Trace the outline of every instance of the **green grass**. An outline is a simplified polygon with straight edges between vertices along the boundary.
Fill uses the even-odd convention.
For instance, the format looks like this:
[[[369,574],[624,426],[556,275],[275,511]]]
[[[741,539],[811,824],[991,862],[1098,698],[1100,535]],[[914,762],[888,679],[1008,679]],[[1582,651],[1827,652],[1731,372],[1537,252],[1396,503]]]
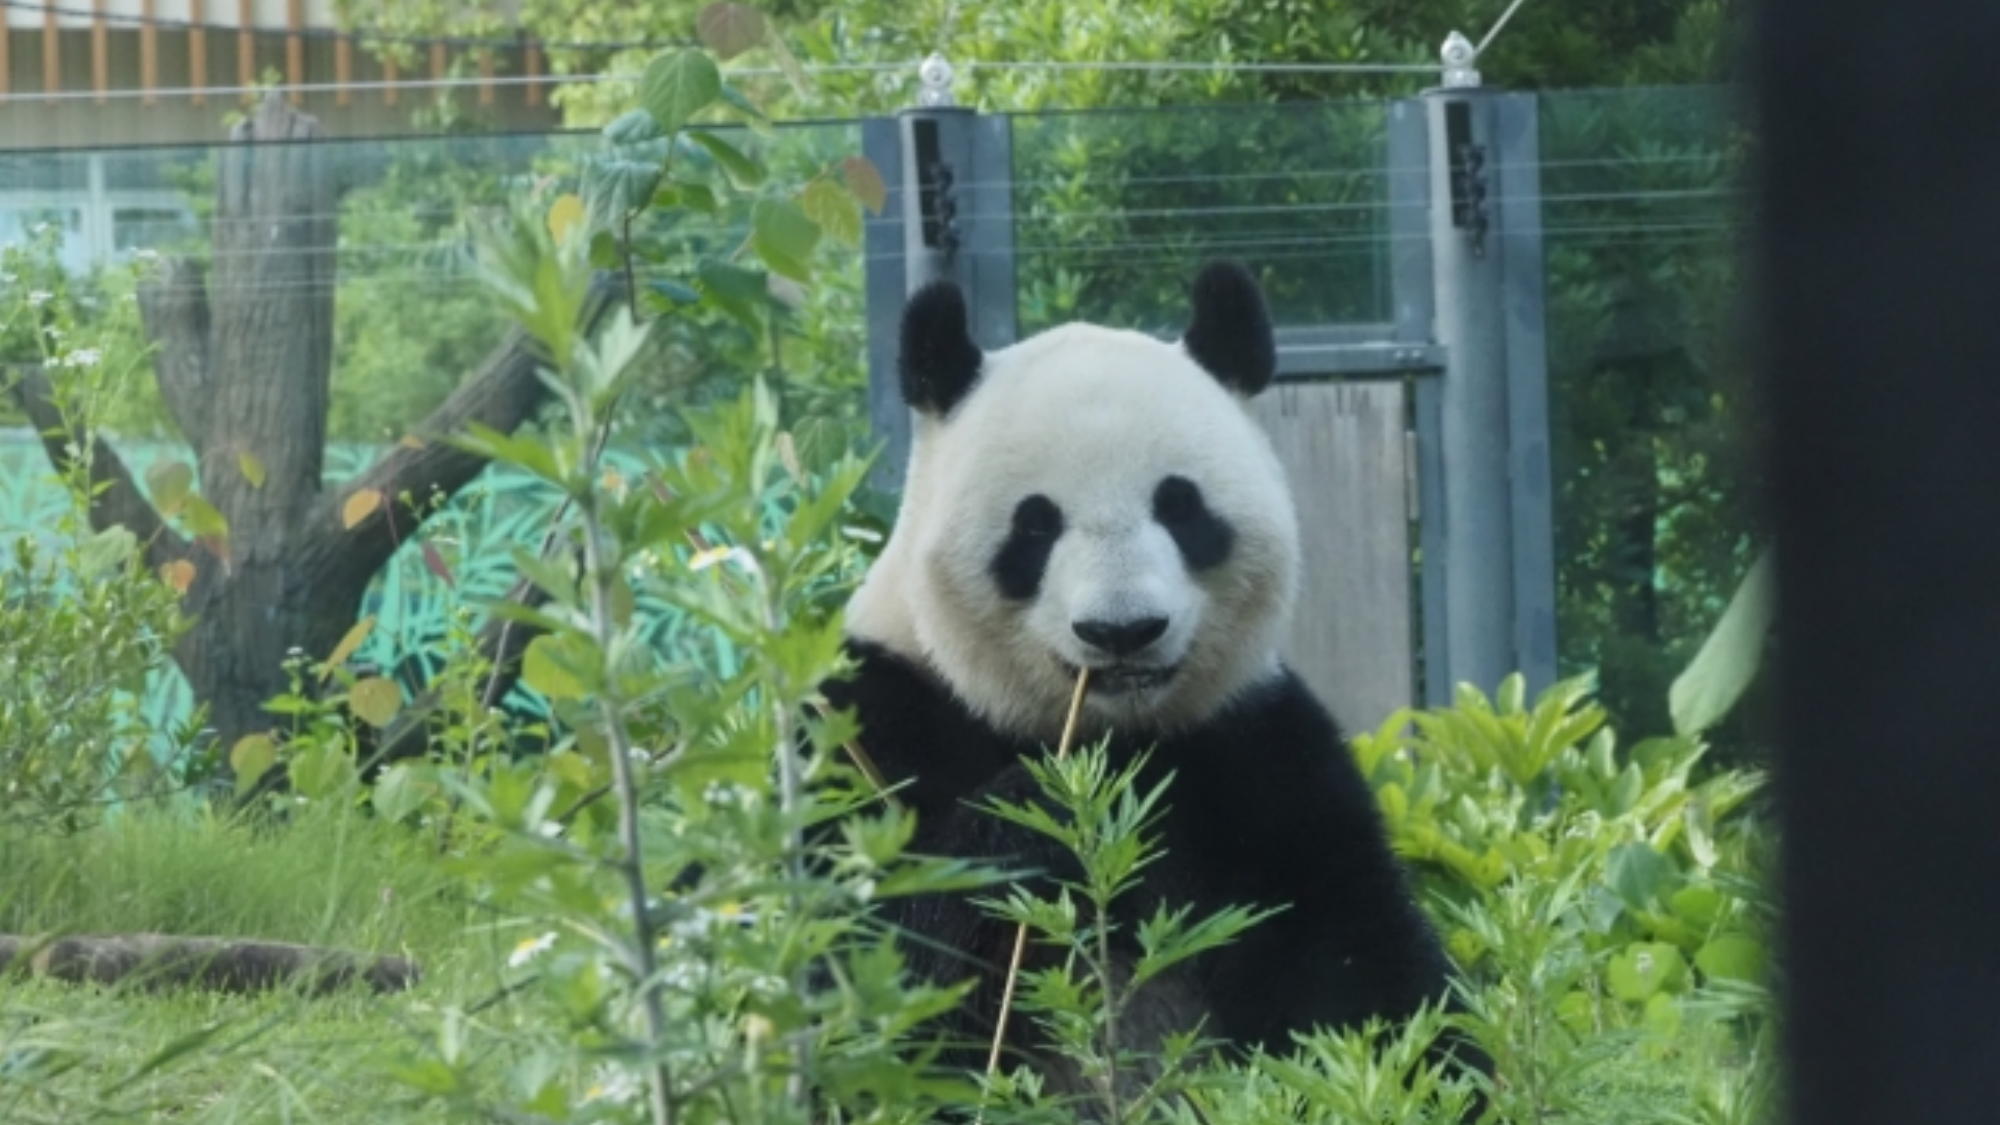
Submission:
[[[493,972],[518,936],[484,925],[480,912],[454,893],[452,879],[418,836],[350,813],[320,807],[284,825],[253,828],[190,810],[135,813],[76,837],[14,831],[0,837],[0,933],[111,933],[150,931],[296,941],[414,957],[425,971],[421,985],[404,995],[380,997],[355,989],[316,999],[284,991],[245,998],[198,991],[81,986],[9,976],[0,979],[0,1122],[73,1122],[97,1118],[208,1122],[425,1120],[383,1076],[389,1051],[434,1037],[439,1004],[473,1002],[499,988]]]
[[[287,940],[413,957],[425,970],[421,984],[403,995],[375,996],[357,988],[315,999],[285,991],[246,997],[183,989],[81,986],[0,974],[0,1123],[28,1125],[101,1121],[216,1122],[432,1122],[442,1115],[391,1076],[396,1063],[436,1050],[448,1008],[483,1008],[465,1019],[531,1036],[562,1034],[559,1018],[529,997],[500,997],[506,955],[526,933],[499,925],[459,890],[464,884],[437,855],[432,835],[389,826],[327,801],[283,823],[253,827],[187,808],[128,814],[77,836],[0,831],[0,933],[162,932]],[[1714,1094],[1744,1087],[1758,1068],[1727,1028],[1691,1016],[1665,1040],[1620,1033],[1594,1044],[1608,1059],[1542,1119],[1580,1125],[1696,1125],[1745,1120],[1743,1115],[1697,1110]],[[512,1059],[498,1053],[476,1060],[494,1090],[509,1084]]]

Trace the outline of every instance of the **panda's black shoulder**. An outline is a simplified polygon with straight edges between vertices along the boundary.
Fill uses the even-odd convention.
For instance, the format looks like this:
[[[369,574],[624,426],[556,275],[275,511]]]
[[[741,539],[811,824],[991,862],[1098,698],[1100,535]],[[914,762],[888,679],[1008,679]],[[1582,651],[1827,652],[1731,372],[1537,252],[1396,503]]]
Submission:
[[[1199,804],[1212,812],[1217,824],[1233,824],[1244,814],[1266,819],[1267,823],[1311,825],[1316,832],[1338,824],[1338,831],[1364,841],[1380,835],[1380,820],[1373,794],[1355,763],[1337,720],[1303,680],[1288,668],[1251,687],[1206,721],[1157,746],[1164,765],[1176,772],[1175,792],[1202,795]]]
[[[1016,759],[1024,747],[1002,736],[978,718],[933,672],[914,660],[877,643],[850,637],[844,647],[855,668],[850,675],[823,683],[821,692],[834,709],[852,709],[863,726],[856,742],[888,782],[905,786],[898,793],[918,812],[920,820],[940,813]]]

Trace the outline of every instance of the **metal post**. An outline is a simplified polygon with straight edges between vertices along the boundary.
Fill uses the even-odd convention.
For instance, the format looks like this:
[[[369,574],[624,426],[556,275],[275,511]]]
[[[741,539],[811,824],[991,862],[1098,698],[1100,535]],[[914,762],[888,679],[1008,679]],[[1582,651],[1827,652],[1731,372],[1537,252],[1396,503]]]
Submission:
[[[900,216],[900,229],[886,223],[868,239],[868,299],[871,419],[886,448],[875,473],[878,487],[898,487],[908,452],[909,418],[900,398],[895,369],[898,324],[906,295],[932,280],[951,277],[966,291],[975,341],[991,349],[1013,342],[1017,335],[1016,282],[1013,251],[1011,118],[990,116],[953,104],[950,89],[952,70],[944,58],[933,55],[922,64],[920,104],[895,118],[871,120],[864,125],[864,151],[893,187],[885,213]]]
[[[1499,180],[1494,202],[1498,210],[1509,417],[1510,495],[1513,547],[1515,667],[1524,674],[1531,695],[1554,682],[1557,672],[1555,547],[1541,202],[1538,103],[1533,94],[1508,93],[1495,102],[1495,154],[1492,164]]]
[[[1533,100],[1481,88],[1470,44],[1455,31],[1443,46],[1444,86],[1426,93],[1430,198],[1430,256],[1435,296],[1435,334],[1446,355],[1446,372],[1433,391],[1420,390],[1417,406],[1419,433],[1430,437],[1423,507],[1426,700],[1445,703],[1461,681],[1490,692],[1510,671],[1524,671],[1531,691],[1547,685],[1554,673],[1553,554],[1549,506],[1547,418]]]

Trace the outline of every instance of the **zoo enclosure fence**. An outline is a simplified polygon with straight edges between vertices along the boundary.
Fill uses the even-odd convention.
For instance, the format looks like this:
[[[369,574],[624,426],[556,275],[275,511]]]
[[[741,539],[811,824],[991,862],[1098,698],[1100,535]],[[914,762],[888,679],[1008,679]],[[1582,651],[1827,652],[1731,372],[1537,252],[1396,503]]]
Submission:
[[[931,105],[893,117],[782,125],[756,145],[781,181],[861,152],[885,175],[890,200],[818,278],[801,317],[818,338],[805,360],[888,447],[878,482],[893,489],[907,425],[893,394],[894,327],[904,294],[931,277],[955,276],[968,290],[981,343],[993,347],[1073,316],[1174,334],[1192,271],[1214,256],[1241,259],[1264,278],[1280,328],[1281,382],[1257,404],[1300,495],[1309,573],[1290,653],[1352,728],[1369,726],[1403,703],[1447,701],[1460,681],[1488,689],[1516,668],[1536,687],[1580,667],[1612,668],[1634,644],[1691,645],[1748,558],[1739,494],[1712,434],[1732,406],[1731,361],[1716,329],[1734,291],[1735,131],[1723,92],[1709,88],[1512,93],[1465,86],[1398,100],[1004,115]],[[495,325],[463,310],[476,296],[459,221],[500,194],[573,175],[603,144],[595,134],[567,132],[409,139],[326,139],[325,169],[340,180],[335,411],[400,348],[430,364],[484,348]],[[155,250],[205,255],[204,195],[219,146],[0,152],[0,242],[48,221],[60,227],[66,264],[78,271]],[[448,608],[504,589],[508,544],[533,535],[547,500],[523,480],[493,472],[437,525],[458,540],[458,585],[440,583],[410,546],[377,583],[368,658],[391,668],[420,655],[443,634]],[[58,498],[26,432],[0,439],[0,531],[33,529]],[[330,473],[346,476],[395,435],[352,430]],[[675,227],[674,238],[721,243],[742,233],[724,219]],[[184,709],[184,689],[163,681],[156,706]],[[370,318],[386,301],[414,311],[402,319]]]

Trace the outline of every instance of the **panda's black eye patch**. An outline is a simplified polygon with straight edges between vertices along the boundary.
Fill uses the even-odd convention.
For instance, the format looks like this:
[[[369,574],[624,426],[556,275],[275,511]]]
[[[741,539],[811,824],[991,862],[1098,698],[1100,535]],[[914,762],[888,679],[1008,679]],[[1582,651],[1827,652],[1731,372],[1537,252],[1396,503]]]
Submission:
[[[1227,560],[1233,546],[1234,532],[1232,527],[1207,507],[1198,486],[1182,476],[1167,476],[1156,488],[1153,499],[1153,517],[1170,533],[1189,568],[1195,570],[1210,569]]]
[[[1064,530],[1064,520],[1060,508],[1045,495],[1033,494],[1019,501],[1013,513],[1008,537],[991,561],[990,571],[1003,596],[1021,601],[1035,597],[1053,547]]]

